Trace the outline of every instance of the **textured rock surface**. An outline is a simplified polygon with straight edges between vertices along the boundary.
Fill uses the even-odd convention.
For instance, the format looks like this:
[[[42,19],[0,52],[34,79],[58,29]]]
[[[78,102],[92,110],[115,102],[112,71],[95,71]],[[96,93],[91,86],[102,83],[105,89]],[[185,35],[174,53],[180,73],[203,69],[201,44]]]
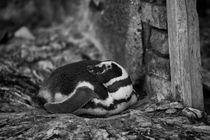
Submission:
[[[155,29],[153,28],[151,32],[151,36],[150,40],[151,44],[151,48],[156,52],[157,52],[161,53],[159,54],[165,56],[169,55],[168,37],[167,32],[167,31]]]
[[[161,29],[167,29],[167,19],[165,3],[160,2],[160,4],[159,4],[155,2],[142,2],[141,7],[141,11],[142,17],[141,15],[142,21],[146,22],[155,27]]]
[[[170,63],[169,59],[162,58],[158,56],[151,51],[147,51],[146,56],[145,54],[146,70],[148,75],[152,75],[157,77],[162,78],[166,80],[170,80]]]
[[[209,131],[210,127],[202,123],[198,123],[198,120],[194,126],[191,120],[179,113],[171,114],[170,116],[163,113],[154,111],[154,112],[147,113],[136,110],[130,110],[120,115],[114,116],[107,118],[84,118],[80,117],[70,114],[47,114],[42,111],[33,111],[21,113],[2,113],[0,116],[0,138],[3,139],[91,139],[95,140],[102,139],[102,140],[109,139],[113,140],[118,139],[162,139],[170,139],[174,138],[178,139],[203,138],[209,137],[210,135]],[[163,110],[173,107],[174,106],[166,106]],[[161,108],[160,105],[156,105],[158,109]],[[178,108],[179,112],[183,108]]]
[[[143,23],[144,51],[144,58],[146,78],[145,81],[145,88],[147,93],[150,97],[154,97],[156,101],[166,100],[170,99],[171,94],[170,91],[170,70],[169,49],[168,45],[167,24],[166,4],[166,0],[157,0],[151,1],[147,0],[143,0],[140,7],[141,19],[144,24]]]
[[[171,95],[170,94],[170,81],[166,80],[165,79],[154,76],[150,75],[152,76],[147,75],[146,78],[145,82],[147,83],[145,89],[146,87],[146,90],[148,94],[148,96],[153,97],[154,97],[155,101],[158,101],[159,102],[166,99],[170,99]]]
[[[126,68],[131,75],[132,79],[136,80],[140,76],[142,75],[142,59],[143,59],[142,55],[143,51],[142,46],[142,42],[141,29],[142,31],[140,16],[138,10],[140,3],[138,0],[122,1],[117,0],[117,1],[108,0],[104,1],[99,2],[104,5],[102,9],[95,13],[93,6],[92,9],[92,17],[94,21],[94,24],[96,36],[100,41],[105,51],[107,58],[116,60]]]

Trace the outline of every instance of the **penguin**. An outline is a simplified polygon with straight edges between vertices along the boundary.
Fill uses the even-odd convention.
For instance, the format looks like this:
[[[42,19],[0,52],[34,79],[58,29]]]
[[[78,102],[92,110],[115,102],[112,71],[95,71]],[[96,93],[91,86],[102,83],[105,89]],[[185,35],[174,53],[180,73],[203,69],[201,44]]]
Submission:
[[[117,114],[121,112],[137,102],[137,95],[133,87],[130,77],[126,71],[121,65],[114,61],[110,60],[103,61],[87,60],[68,64],[59,68],[52,72],[50,76],[44,81],[42,86],[39,92],[38,96],[45,99],[46,103],[45,102],[44,106],[47,111],[51,113],[72,113],[77,115],[81,115],[86,114],[96,116],[108,116]]]

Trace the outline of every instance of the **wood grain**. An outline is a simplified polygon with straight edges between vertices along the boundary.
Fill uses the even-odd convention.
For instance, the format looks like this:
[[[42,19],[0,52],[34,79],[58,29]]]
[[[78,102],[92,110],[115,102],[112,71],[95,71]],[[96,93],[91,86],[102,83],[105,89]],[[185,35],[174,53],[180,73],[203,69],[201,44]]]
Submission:
[[[173,98],[177,100],[183,101],[185,105],[197,108],[203,110],[204,107],[203,102],[203,96],[201,80],[201,75],[200,71],[201,67],[200,46],[199,37],[199,30],[198,17],[196,9],[196,0],[167,0],[167,14],[168,24],[169,46],[170,61],[171,75],[171,86]]]

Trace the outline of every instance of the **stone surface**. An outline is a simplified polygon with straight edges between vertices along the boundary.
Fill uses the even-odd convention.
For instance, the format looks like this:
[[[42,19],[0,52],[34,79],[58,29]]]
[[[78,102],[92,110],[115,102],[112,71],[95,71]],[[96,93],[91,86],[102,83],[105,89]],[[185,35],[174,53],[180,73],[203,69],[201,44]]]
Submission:
[[[115,116],[108,118],[84,118],[80,117],[70,114],[47,114],[43,112],[35,111],[28,112],[22,113],[2,113],[0,117],[0,139],[59,139],[57,140],[66,139],[91,139],[96,140],[100,139],[104,140],[133,139],[167,139],[176,137],[178,139],[189,139],[193,137],[197,139],[201,137],[209,137],[209,126],[202,124],[198,124],[194,125],[190,122],[188,118],[179,115],[175,117],[167,115],[163,116],[152,113],[148,114],[140,111],[134,110],[130,110],[128,113]]]
[[[158,56],[151,51],[148,50],[145,55],[146,68],[146,72],[148,75],[152,75],[166,80],[170,80],[170,62],[169,60]]]
[[[182,110],[182,114],[188,117],[189,118],[198,120],[203,118],[206,117],[204,112],[194,108],[188,107],[187,107]]]
[[[158,5],[166,5],[166,0],[142,0],[142,1],[155,4]]]
[[[155,104],[151,104],[153,105],[146,105],[146,107],[144,109],[145,112],[153,112],[157,110],[157,105]]]
[[[170,88],[170,81],[162,79],[163,78],[158,78],[154,76],[151,76],[147,75],[146,78],[145,83],[146,81],[146,90],[148,94],[148,96],[153,97],[159,102],[166,99],[170,99],[171,95]]]
[[[179,117],[175,117],[177,118],[171,117],[166,117],[159,119],[162,121],[166,123],[166,124],[173,125],[177,125],[188,124],[192,123],[186,118],[181,116]]]
[[[94,25],[95,31],[95,36],[101,43],[105,51],[105,53],[108,59],[113,59],[118,62],[126,68],[130,74],[132,79],[134,80],[138,79],[138,77],[142,76],[142,58],[143,60],[142,53],[143,53],[142,46],[141,34],[142,30],[140,17],[138,11],[140,4],[139,0],[121,1],[117,1],[108,0],[104,1],[99,2],[105,6],[97,12],[96,12],[92,6],[92,17]]]
[[[183,104],[182,104],[179,102],[171,102],[170,104],[170,108],[179,109],[183,109],[184,108]]]
[[[164,56],[169,55],[168,37],[167,32],[167,31],[158,30],[154,28],[152,28],[150,40],[152,50],[154,50],[154,51],[159,53]]]
[[[157,102],[148,103],[147,105],[143,106],[145,112],[149,112],[160,111],[164,111],[168,114],[172,114],[176,112],[178,110],[180,110],[184,108],[184,107],[181,103],[177,102],[170,102],[166,100],[164,100],[164,101],[156,103]]]
[[[173,114],[177,112],[177,109],[167,109],[165,112],[168,114]]]
[[[141,11],[140,9],[141,16],[141,20],[144,22],[146,22],[155,27],[161,29],[167,29],[167,23],[166,6],[164,5],[158,5],[146,2],[142,2],[141,5]]]
[[[205,133],[210,134],[210,126],[205,125],[203,126],[193,126],[192,129],[196,131],[201,133]]]
[[[16,31],[14,35],[16,36],[14,37],[26,38],[24,39],[34,40],[35,38],[33,34],[32,34],[28,28],[23,26],[24,27],[22,27]]]

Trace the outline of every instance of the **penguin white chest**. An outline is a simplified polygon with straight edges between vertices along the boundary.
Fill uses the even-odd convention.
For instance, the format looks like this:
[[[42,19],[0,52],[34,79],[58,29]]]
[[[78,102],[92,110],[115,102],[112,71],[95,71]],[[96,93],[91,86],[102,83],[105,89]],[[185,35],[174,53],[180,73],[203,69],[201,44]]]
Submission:
[[[115,100],[126,99],[130,96],[133,91],[133,86],[132,85],[128,85],[124,87],[120,87],[117,91],[113,93],[109,93],[110,96]]]
[[[94,101],[97,105],[99,103],[105,106],[109,106],[115,102],[113,101],[121,100],[125,100],[129,98],[133,91],[133,89],[132,85],[127,85],[129,86],[121,87],[115,92],[108,92],[108,98],[104,99],[106,100],[98,99],[93,99],[93,103]]]

